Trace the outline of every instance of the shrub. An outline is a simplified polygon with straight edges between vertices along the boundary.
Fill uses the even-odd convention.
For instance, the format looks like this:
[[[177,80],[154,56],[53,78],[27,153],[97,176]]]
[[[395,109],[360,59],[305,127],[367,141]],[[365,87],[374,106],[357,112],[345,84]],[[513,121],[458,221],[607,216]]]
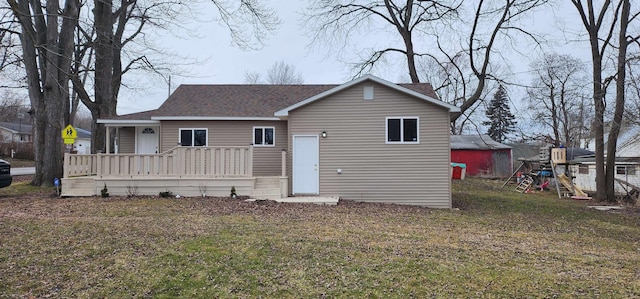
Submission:
[[[104,197],[109,197],[109,194],[108,189],[106,185],[107,184],[104,184],[104,188],[101,191],[101,196]]]
[[[164,198],[173,197],[174,197],[174,195],[171,191],[167,190],[165,191],[163,191],[159,192],[159,196]]]

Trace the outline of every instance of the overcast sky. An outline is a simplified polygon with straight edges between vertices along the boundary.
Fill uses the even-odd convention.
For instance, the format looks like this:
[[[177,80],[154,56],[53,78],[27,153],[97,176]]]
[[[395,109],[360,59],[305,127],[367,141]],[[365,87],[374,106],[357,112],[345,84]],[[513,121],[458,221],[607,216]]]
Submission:
[[[267,40],[265,46],[259,50],[242,50],[232,45],[228,31],[223,27],[215,23],[199,25],[198,38],[177,39],[170,36],[166,36],[167,47],[178,51],[186,56],[206,60],[202,63],[188,67],[193,75],[186,77],[172,77],[172,90],[180,84],[245,84],[245,71],[264,73],[275,63],[281,61],[295,66],[296,70],[302,74],[305,83],[330,84],[339,84],[348,81],[350,77],[346,70],[332,57],[325,57],[326,53],[318,51],[310,51],[307,47],[309,41],[299,24],[299,14],[304,2],[300,1],[279,1],[268,1],[277,11],[282,23],[276,33]],[[155,87],[145,91],[138,91],[134,92],[124,91],[119,99],[118,114],[135,112],[157,108],[167,98],[167,87],[155,83]]]
[[[313,50],[308,47],[309,40],[300,24],[300,12],[308,1],[296,1],[273,0],[267,3],[275,8],[282,23],[276,34],[269,38],[264,48],[252,51],[243,51],[231,45],[229,35],[225,28],[214,23],[198,25],[197,37],[184,37],[180,39],[167,35],[163,40],[165,46],[186,56],[200,59],[202,62],[189,67],[192,75],[188,77],[172,76],[172,91],[180,84],[244,84],[246,71],[264,73],[275,63],[281,61],[295,66],[302,75],[306,84],[341,84],[351,79],[352,74],[332,55],[327,56],[327,51],[321,48]],[[538,15],[524,25],[546,33],[550,41],[562,53],[569,51],[578,58],[588,62],[587,51],[574,51],[581,46],[575,43],[569,44],[564,43],[565,38],[575,39],[575,35],[566,36],[567,30],[580,31],[581,28],[571,29],[577,24],[578,18],[574,7],[566,4]],[[146,84],[152,87],[133,92],[124,89],[119,97],[118,114],[124,114],[158,108],[166,98],[168,90],[167,84],[163,84],[156,79],[153,83]],[[520,56],[509,61],[511,70],[523,79],[521,83],[526,83],[529,63]],[[388,68],[373,74],[393,82],[404,81],[406,71],[401,68],[397,71]],[[566,25],[565,32],[560,32],[557,28]],[[520,53],[534,57],[533,53]],[[143,77],[138,80],[150,80]]]

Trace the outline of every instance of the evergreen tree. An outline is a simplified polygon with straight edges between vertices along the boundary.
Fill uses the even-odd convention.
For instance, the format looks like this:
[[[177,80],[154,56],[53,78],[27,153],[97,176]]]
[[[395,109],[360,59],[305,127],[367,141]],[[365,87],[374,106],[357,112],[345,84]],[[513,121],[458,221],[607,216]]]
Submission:
[[[487,133],[494,141],[503,142],[508,134],[515,131],[515,123],[516,125],[515,117],[511,112],[508,103],[508,98],[507,93],[504,87],[500,85],[489,105],[485,113],[489,120],[481,124],[489,126]]]

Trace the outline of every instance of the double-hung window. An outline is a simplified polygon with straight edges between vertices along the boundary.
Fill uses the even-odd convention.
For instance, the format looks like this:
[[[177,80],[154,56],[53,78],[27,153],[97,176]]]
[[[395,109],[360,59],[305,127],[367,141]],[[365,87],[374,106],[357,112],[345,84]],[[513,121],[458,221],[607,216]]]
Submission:
[[[190,128],[188,129],[180,129],[180,146],[207,146],[207,129],[194,129]]]
[[[275,142],[275,128],[273,127],[253,127],[253,142],[254,146],[274,146]]]
[[[419,117],[386,117],[386,143],[419,143],[419,135],[418,131],[419,125]]]

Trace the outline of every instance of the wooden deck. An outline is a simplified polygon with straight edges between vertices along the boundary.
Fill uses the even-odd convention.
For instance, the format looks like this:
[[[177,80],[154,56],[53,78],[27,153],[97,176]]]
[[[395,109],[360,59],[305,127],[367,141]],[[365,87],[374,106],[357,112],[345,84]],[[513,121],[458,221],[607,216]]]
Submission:
[[[187,196],[230,196],[232,186],[238,195],[244,195],[262,199],[272,199],[288,197],[288,178],[286,174],[286,152],[282,153],[282,172],[281,176],[253,177],[253,146],[246,147],[176,147],[161,154],[105,154],[85,155],[65,154],[64,167],[64,176],[62,180],[62,196],[88,196],[101,195],[101,190],[106,188],[110,195],[124,196],[129,195],[157,195],[161,192],[169,191],[176,195]]]
[[[206,196],[219,197],[230,196],[232,186],[238,196],[249,196],[253,198],[274,200],[287,197],[288,177],[269,177],[231,178],[180,178],[176,177],[132,178],[102,178],[95,176],[63,178],[61,196],[67,197],[80,196],[101,196],[101,190],[105,188],[110,196],[130,196],[157,195],[161,192],[170,192],[175,195],[187,197],[202,197]]]

